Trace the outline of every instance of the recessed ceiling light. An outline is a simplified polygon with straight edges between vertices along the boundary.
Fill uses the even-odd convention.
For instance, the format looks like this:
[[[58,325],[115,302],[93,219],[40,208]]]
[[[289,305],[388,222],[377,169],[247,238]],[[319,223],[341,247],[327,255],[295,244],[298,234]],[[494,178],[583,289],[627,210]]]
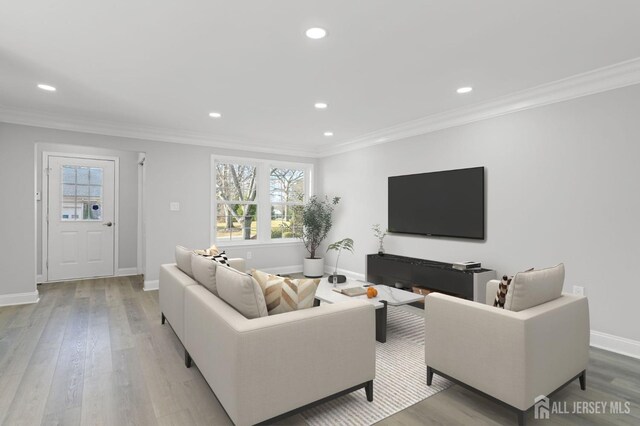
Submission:
[[[314,107],[317,109],[326,109],[328,106],[328,104],[323,102],[318,102],[314,104]]]
[[[50,91],[52,92],[56,91],[56,88],[52,86],[45,84],[38,84],[37,87],[41,89],[46,91]]]
[[[471,87],[460,87],[462,88],[458,88],[457,91],[458,94],[463,94],[471,92],[474,89]]]
[[[334,133],[330,131],[326,131],[325,133],[324,131],[324,136],[329,137],[330,137],[334,135]]]
[[[210,112],[209,115],[210,117],[215,118],[219,118],[221,117],[221,113],[217,112]]]
[[[327,34],[327,31],[322,28],[317,27],[313,28],[307,29],[305,33],[308,38],[313,39],[320,39],[324,38]]]

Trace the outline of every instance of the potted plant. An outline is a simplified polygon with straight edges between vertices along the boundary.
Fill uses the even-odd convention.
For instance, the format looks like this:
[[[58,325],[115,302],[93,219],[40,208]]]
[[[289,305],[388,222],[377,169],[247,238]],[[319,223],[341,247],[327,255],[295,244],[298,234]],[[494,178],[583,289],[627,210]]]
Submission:
[[[374,235],[379,241],[378,255],[383,256],[384,254],[384,247],[383,245],[384,239],[388,231],[386,228],[384,231],[381,229],[379,224],[374,224],[372,227],[373,232],[374,230]]]
[[[301,238],[304,245],[309,253],[309,257],[305,258],[303,264],[303,274],[307,277],[322,277],[324,270],[324,259],[316,257],[316,252],[322,242],[327,236],[332,226],[332,215],[334,208],[340,201],[340,197],[335,197],[330,201],[327,196],[323,201],[316,196],[312,196],[304,206],[302,212],[302,227]]]
[[[338,263],[340,256],[342,250],[346,250],[353,253],[353,247],[354,243],[352,239],[348,238],[344,238],[344,239],[333,243],[328,246],[327,251],[331,250],[335,250],[338,252],[336,260],[334,272],[327,280],[331,283],[342,283],[346,282],[346,276],[342,275],[338,275]]]

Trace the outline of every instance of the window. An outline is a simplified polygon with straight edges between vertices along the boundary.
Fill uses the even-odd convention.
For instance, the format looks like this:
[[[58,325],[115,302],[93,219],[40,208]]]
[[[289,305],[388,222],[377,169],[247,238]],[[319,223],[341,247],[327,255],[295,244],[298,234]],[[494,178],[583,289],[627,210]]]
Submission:
[[[257,197],[257,170],[256,166],[246,164],[218,163],[215,165],[216,175],[216,241],[225,241],[250,240],[257,238],[258,219],[257,214],[258,210]]]
[[[102,220],[102,186],[103,168],[97,168],[65,165],[61,167],[62,179],[62,197],[61,220],[66,221],[77,221],[81,220],[90,221],[97,221]]]
[[[214,223],[212,235],[213,242],[222,244],[247,242],[264,243],[275,241],[295,241],[301,232],[301,210],[310,193],[311,164],[294,164],[243,158],[231,158],[214,156],[212,160],[212,180],[215,190],[213,199]]]
[[[305,169],[279,168],[272,167],[270,170],[271,234],[271,239],[296,238],[301,235],[301,216],[302,210],[305,200]]]

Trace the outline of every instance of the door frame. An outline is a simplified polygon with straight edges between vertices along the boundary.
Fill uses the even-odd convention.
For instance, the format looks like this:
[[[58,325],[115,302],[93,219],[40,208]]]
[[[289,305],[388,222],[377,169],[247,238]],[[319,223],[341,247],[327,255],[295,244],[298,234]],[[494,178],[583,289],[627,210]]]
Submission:
[[[48,272],[49,272],[48,263],[48,224],[49,202],[49,157],[62,157],[80,159],[85,159],[109,161],[114,161],[114,222],[116,226],[114,230],[113,264],[114,268],[112,276],[116,276],[118,270],[119,236],[119,157],[112,156],[80,154],[60,152],[43,151],[42,166],[42,222],[41,226],[42,232],[42,283],[49,283]]]

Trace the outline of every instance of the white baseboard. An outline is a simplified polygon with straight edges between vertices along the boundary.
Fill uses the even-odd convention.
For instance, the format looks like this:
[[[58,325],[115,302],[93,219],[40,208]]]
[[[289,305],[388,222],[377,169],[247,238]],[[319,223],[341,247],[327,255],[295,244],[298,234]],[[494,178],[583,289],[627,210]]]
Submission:
[[[127,276],[138,275],[138,268],[136,267],[132,267],[128,268],[119,268],[116,272],[115,276]]]
[[[303,271],[303,265],[302,264],[298,265],[293,265],[277,267],[265,268],[255,268],[267,273],[276,275],[277,274],[284,274],[299,273]]]
[[[159,288],[159,280],[145,280],[144,283],[143,290],[145,291],[149,291],[158,290]]]
[[[590,345],[594,347],[606,350],[612,352],[640,359],[640,342],[634,340],[613,335],[592,330],[590,334]]]
[[[16,293],[12,294],[0,295],[0,306],[6,306],[28,304],[37,303],[39,300],[39,294],[37,290],[33,292],[23,293]]]
[[[344,269],[338,268],[338,274],[345,275],[347,278],[357,280],[365,281],[365,275],[363,274]],[[325,273],[330,275],[334,273],[334,268],[329,265],[325,265],[324,269]]]

